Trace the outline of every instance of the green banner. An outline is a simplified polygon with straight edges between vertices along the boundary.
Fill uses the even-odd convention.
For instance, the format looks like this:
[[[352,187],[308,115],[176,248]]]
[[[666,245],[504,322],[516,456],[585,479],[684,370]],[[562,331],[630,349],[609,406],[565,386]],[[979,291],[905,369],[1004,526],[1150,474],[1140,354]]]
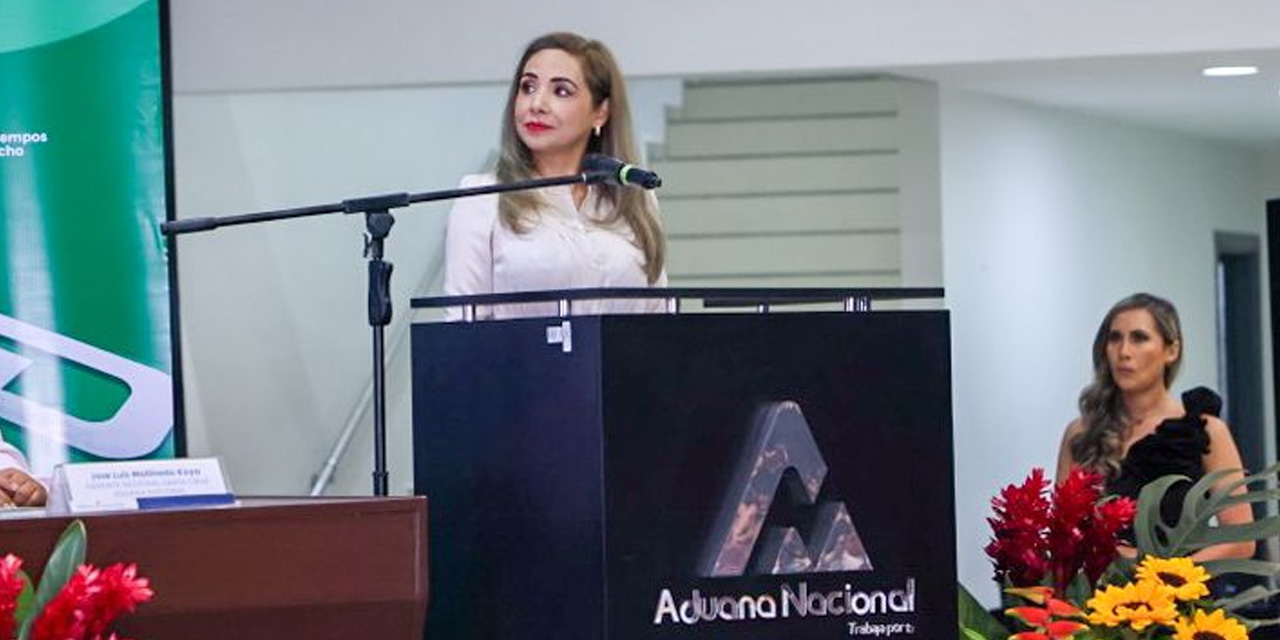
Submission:
[[[68,3],[43,0],[6,0],[0,7],[0,218],[0,436],[25,452],[37,474],[47,475],[59,462],[174,456],[174,434],[170,301],[166,247],[158,225],[165,220],[167,200],[160,0],[100,0]]]

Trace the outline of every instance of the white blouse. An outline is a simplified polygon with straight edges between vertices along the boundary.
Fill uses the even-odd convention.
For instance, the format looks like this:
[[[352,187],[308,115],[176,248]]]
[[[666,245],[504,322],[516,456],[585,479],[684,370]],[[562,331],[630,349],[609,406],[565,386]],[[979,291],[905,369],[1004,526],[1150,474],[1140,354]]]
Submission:
[[[633,242],[634,234],[624,219],[611,224],[602,222],[608,213],[609,203],[600,200],[593,186],[580,209],[573,202],[571,186],[542,188],[539,192],[546,204],[533,215],[530,228],[525,233],[515,233],[500,221],[497,193],[457,200],[449,216],[445,252],[445,296],[560,289],[650,286],[644,271],[644,255]],[[662,299],[636,300],[574,300],[572,310],[575,315],[615,314],[661,312],[665,305]],[[558,311],[556,302],[477,307],[476,319],[556,316]],[[461,188],[494,184],[496,178],[491,174],[465,176]],[[447,310],[446,317],[455,320],[463,317],[460,307]],[[665,269],[653,286],[667,286]]]

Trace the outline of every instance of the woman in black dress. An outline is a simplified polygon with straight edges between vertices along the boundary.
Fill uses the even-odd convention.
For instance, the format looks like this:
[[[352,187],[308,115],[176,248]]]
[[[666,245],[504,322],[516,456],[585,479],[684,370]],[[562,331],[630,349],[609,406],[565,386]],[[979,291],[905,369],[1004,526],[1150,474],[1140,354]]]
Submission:
[[[1167,474],[1180,474],[1195,480],[1209,472],[1242,469],[1240,455],[1227,425],[1218,416],[1222,401],[1211,391],[1202,387],[1184,393],[1179,400],[1169,390],[1181,362],[1183,344],[1177,311],[1168,301],[1142,292],[1121,300],[1107,313],[1098,330],[1093,345],[1094,381],[1082,391],[1079,403],[1081,415],[1067,426],[1058,457],[1057,478],[1060,483],[1076,465],[1085,467],[1105,476],[1108,493],[1136,498],[1143,485]],[[1200,550],[1192,556],[1197,560],[1252,557],[1255,546],[1253,541],[1218,545]],[[1176,522],[1189,481],[1172,488],[1161,506],[1165,522]],[[1253,520],[1249,504],[1236,504],[1217,513],[1220,524],[1238,524]],[[1219,481],[1220,486],[1242,477],[1238,470]]]

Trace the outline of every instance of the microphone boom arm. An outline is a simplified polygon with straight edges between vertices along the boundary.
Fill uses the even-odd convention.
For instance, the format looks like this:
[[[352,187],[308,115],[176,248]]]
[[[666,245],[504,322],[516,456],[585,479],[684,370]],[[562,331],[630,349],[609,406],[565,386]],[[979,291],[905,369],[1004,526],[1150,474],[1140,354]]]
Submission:
[[[585,171],[575,175],[534,179],[508,183],[416,193],[391,193],[351,199],[336,203],[219,217],[206,217],[167,221],[160,225],[161,231],[170,236],[207,231],[222,227],[333,213],[364,213],[366,218],[364,255],[368,260],[368,320],[373,337],[374,468],[373,475],[373,495],[386,497],[389,493],[389,476],[386,469],[386,409],[384,331],[392,316],[390,289],[392,264],[383,260],[384,241],[395,222],[390,210],[406,207],[414,203],[456,199],[494,193],[525,190],[557,185],[602,183],[610,180],[610,176],[601,172]]]

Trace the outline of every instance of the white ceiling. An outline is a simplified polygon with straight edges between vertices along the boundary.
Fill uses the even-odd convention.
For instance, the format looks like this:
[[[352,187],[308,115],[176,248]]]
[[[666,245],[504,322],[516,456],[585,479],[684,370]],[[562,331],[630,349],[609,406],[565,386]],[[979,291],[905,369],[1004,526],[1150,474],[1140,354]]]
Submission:
[[[634,76],[703,76],[731,73],[812,73],[887,72],[930,79],[944,85],[1115,117],[1272,152],[1280,150],[1280,1],[1240,0],[1220,4],[1198,0],[1082,0],[1030,3],[1025,0],[920,0],[903,4],[872,0],[807,0],[799,5],[768,0],[654,0],[617,7],[574,0],[544,0],[525,12],[505,3],[452,0],[170,0],[175,92],[206,93],[348,87],[413,86],[503,81],[524,42],[548,30],[569,29],[601,38],[615,51],[626,72]],[[1203,79],[1197,74],[1202,65],[1228,63],[1256,63],[1263,72],[1251,78]]]
[[[1280,49],[1210,53],[1192,53],[928,66],[895,68],[896,74],[936,81],[943,86],[986,93],[1044,105],[1092,113],[1267,152],[1280,152]],[[1204,78],[1199,71],[1208,65],[1257,65],[1261,71],[1252,77]]]

